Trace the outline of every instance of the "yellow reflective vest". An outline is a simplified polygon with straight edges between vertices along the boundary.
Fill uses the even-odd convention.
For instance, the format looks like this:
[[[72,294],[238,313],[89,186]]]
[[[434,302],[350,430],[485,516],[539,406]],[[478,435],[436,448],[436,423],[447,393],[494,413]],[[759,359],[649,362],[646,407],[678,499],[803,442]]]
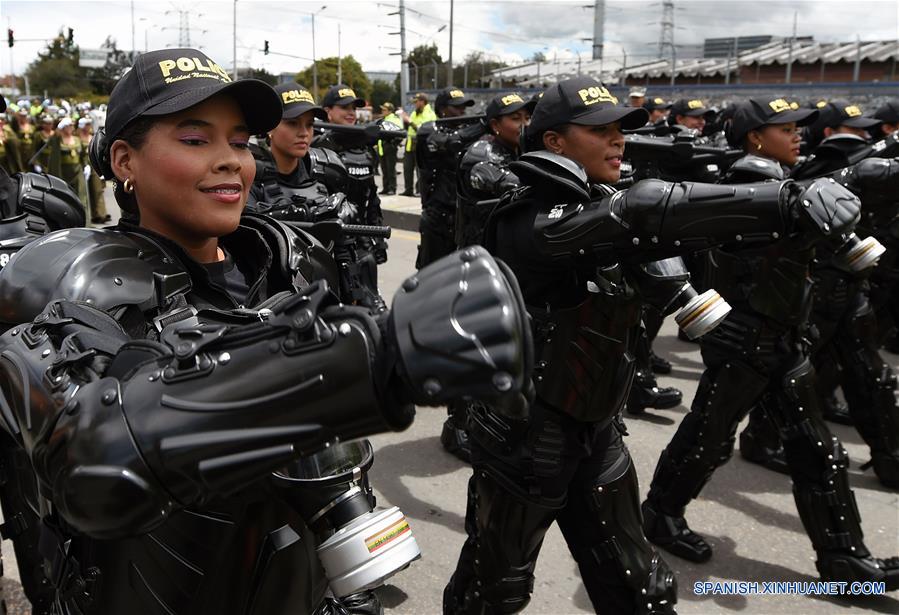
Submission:
[[[426,104],[421,111],[413,111],[410,115],[410,123],[407,130],[406,151],[410,153],[413,149],[413,144],[418,128],[424,123],[432,121],[436,121],[437,117],[430,105]]]

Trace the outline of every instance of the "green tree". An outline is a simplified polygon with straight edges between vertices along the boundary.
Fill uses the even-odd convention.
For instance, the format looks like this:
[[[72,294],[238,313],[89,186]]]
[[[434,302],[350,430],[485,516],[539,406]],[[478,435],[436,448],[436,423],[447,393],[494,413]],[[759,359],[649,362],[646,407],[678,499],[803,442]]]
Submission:
[[[473,51],[466,55],[461,65],[454,66],[454,80],[456,84],[461,86],[465,84],[465,70],[467,65],[467,83],[469,87],[489,87],[489,76],[491,71],[508,66],[505,62],[495,59],[489,59],[483,52],[477,51]]]
[[[341,59],[342,82],[353,88],[358,97],[371,101],[372,85],[359,63],[351,54]],[[337,77],[338,57],[329,57],[317,60],[319,92],[314,92],[315,98],[319,101],[330,85],[337,84]],[[310,65],[296,75],[296,81],[312,90],[313,82],[313,66]]]
[[[537,62],[541,63],[546,62],[546,58],[545,54],[541,51],[535,51],[530,59],[533,62]]]
[[[89,90],[89,85],[86,75],[86,71],[79,66],[79,49],[72,41],[67,39],[60,30],[59,35],[48,43],[47,48],[43,51],[38,53],[38,57],[26,70],[32,89],[37,92],[46,91],[51,97],[71,97]]]
[[[278,76],[273,74],[262,68],[250,68],[248,73],[241,75],[241,78],[252,78],[260,80],[272,86],[278,85]]]
[[[435,87],[435,62],[436,64],[436,87],[445,86],[445,66],[444,61],[435,43],[430,45],[420,45],[416,47],[407,55],[410,73],[410,87],[414,89],[429,89]]]
[[[392,102],[396,107],[400,107],[400,98],[399,87],[394,83],[381,80],[375,80],[372,84],[371,101],[373,106],[377,107],[385,102]]]
[[[94,95],[103,96],[109,96],[116,82],[124,73],[127,68],[132,64],[130,54],[117,48],[116,40],[109,35],[101,47],[108,51],[107,61],[103,67],[84,70],[91,91]]]

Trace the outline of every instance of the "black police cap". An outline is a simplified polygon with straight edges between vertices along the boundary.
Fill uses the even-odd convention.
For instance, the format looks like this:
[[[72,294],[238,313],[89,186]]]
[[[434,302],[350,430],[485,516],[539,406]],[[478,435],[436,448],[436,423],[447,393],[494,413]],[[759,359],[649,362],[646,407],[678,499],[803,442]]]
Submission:
[[[650,112],[657,110],[664,110],[671,109],[673,103],[667,102],[663,99],[659,97],[655,97],[646,100],[643,105],[643,108]]]
[[[312,94],[303,86],[293,82],[289,82],[277,85],[274,89],[279,96],[283,107],[282,119],[290,119],[298,117],[306,112],[313,111],[315,117],[322,120],[328,120],[327,114],[321,106],[316,105]]]
[[[488,121],[503,115],[507,115],[518,111],[525,108],[531,114],[536,104],[536,100],[530,99],[525,99],[520,93],[514,92],[495,96],[488,104],[485,111],[486,118]]]
[[[107,143],[111,144],[131,121],[142,116],[161,116],[179,112],[194,106],[218,94],[227,94],[234,97],[241,109],[249,131],[253,134],[262,134],[277,125],[281,117],[281,105],[278,97],[270,86],[262,81],[251,79],[233,82],[224,69],[199,50],[187,48],[176,48],[149,52],[138,56],[132,68],[117,82],[109,98],[105,128]]]
[[[435,107],[438,109],[448,106],[463,106],[470,107],[475,104],[474,99],[466,96],[462,90],[453,86],[451,86],[442,90],[437,96],[435,100]]]
[[[727,137],[729,143],[735,147],[741,147],[744,139],[749,132],[766,125],[781,124],[796,122],[797,126],[805,126],[813,123],[818,117],[819,113],[817,109],[802,108],[794,105],[782,98],[772,99],[756,99],[752,98],[736,104],[734,108],[733,115]]]
[[[357,96],[354,90],[349,86],[345,84],[339,84],[330,86],[322,100],[321,107],[327,107],[352,105],[357,108],[365,106],[365,100]]]
[[[860,107],[843,100],[835,100],[828,103],[822,110],[822,118],[826,127],[835,128],[842,126],[864,129],[872,128],[882,123],[882,120],[872,117],[864,115]]]
[[[873,117],[884,123],[893,124],[899,124],[899,100],[892,100],[881,106],[874,112]]]
[[[670,117],[675,119],[677,115],[684,116],[697,117],[701,116],[708,117],[714,115],[714,111],[705,107],[705,103],[699,99],[679,99],[671,105]]]
[[[610,93],[602,83],[590,77],[583,76],[561,81],[545,90],[534,110],[527,132],[528,137],[534,137],[546,131],[565,124],[602,125],[620,122],[623,129],[635,129],[645,125],[648,120],[648,112],[641,107],[624,107],[618,105],[618,99]]]

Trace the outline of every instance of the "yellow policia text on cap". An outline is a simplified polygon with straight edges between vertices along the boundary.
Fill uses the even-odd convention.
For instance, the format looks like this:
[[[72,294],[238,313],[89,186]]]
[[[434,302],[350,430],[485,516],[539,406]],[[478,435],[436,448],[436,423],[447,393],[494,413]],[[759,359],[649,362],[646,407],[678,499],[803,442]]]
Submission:
[[[660,98],[654,98],[653,100],[654,104],[659,105],[663,104],[665,103],[664,99]]]
[[[449,92],[449,96],[452,98],[464,98],[464,94],[461,90],[457,89],[454,89]]]
[[[820,109],[824,107],[828,104],[826,100],[823,100],[816,103],[816,107]]]
[[[315,104],[311,93],[305,90],[294,89],[281,93],[283,105],[303,102],[307,102],[311,104]]]
[[[517,94],[510,94],[502,97],[501,101],[504,106],[508,106],[515,103],[520,102],[524,102],[522,98]]]
[[[578,93],[584,105],[588,106],[600,102],[610,102],[613,104],[618,104],[618,99],[609,92],[606,87],[597,87],[593,87],[585,88],[578,91]]]
[[[168,84],[191,78],[213,78],[226,83],[232,81],[227,72],[217,64],[209,59],[205,61],[195,57],[180,57],[174,60],[162,60],[158,64],[165,82]]]
[[[844,108],[845,113],[850,117],[857,117],[862,115],[862,111],[859,107],[854,105],[851,105]]]
[[[349,88],[342,88],[338,90],[338,97],[343,98],[349,97],[356,98],[356,95],[353,89]]]
[[[688,101],[687,105],[689,109],[700,109],[704,107],[704,105],[702,101],[697,99],[693,99],[693,100]]]
[[[790,110],[791,108],[790,104],[786,100],[782,99],[776,99],[768,103],[770,108],[776,113]]]

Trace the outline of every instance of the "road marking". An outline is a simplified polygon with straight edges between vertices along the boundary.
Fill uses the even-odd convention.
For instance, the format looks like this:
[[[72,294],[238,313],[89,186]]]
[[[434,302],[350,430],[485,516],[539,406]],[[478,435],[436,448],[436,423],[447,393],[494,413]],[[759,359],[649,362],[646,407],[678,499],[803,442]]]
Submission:
[[[393,229],[391,235],[391,239],[397,238],[409,241],[413,241],[417,242],[420,241],[420,237],[419,233],[412,232],[399,229]]]

